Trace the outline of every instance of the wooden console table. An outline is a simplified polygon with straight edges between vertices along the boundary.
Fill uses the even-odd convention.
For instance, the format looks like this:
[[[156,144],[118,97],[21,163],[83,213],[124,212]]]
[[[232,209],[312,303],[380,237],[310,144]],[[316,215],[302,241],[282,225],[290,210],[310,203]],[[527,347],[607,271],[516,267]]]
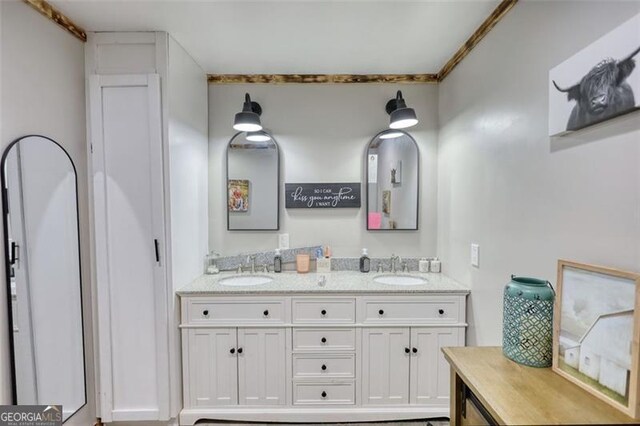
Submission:
[[[503,355],[500,347],[453,347],[443,349],[444,354],[451,367],[451,426],[504,424],[513,425],[609,424],[640,423],[640,421],[629,417],[553,372],[550,368],[534,368],[521,365],[510,360]]]

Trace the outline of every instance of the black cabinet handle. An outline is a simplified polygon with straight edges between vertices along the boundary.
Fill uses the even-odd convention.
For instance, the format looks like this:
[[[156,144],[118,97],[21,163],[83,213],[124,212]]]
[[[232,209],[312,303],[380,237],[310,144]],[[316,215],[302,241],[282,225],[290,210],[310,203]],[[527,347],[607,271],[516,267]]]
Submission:
[[[203,316],[208,316],[209,312],[208,310],[203,310]]]
[[[158,263],[160,262],[159,243],[158,239],[154,239],[154,243],[155,257],[156,262]]]
[[[438,312],[441,316],[442,315],[444,314],[444,310],[443,309],[439,309]]]
[[[235,348],[231,348],[230,351],[231,354],[235,354],[236,351]]]
[[[405,347],[405,353],[408,353],[406,354],[410,353],[410,349],[407,347]]]
[[[326,398],[327,396],[327,395],[326,391],[323,391],[321,395],[323,397],[321,398]]]
[[[237,350],[238,354],[242,354],[243,352],[243,348],[238,348]]]
[[[9,261],[10,265],[14,265],[17,262],[18,258],[18,244],[14,241],[11,242],[10,255],[10,259]]]
[[[269,310],[265,310],[263,313],[264,316],[268,316],[269,314]]]
[[[379,315],[384,315],[384,310],[381,309],[378,311]]]
[[[418,349],[414,347],[413,349],[412,347],[412,351],[415,355],[418,351]]]
[[[327,368],[327,367],[324,363],[321,367],[321,368],[324,372]]]
[[[321,312],[321,315],[324,316],[327,314],[327,311],[323,309]]]
[[[324,337],[322,337],[321,340],[322,343],[326,343],[327,341],[328,340]]]

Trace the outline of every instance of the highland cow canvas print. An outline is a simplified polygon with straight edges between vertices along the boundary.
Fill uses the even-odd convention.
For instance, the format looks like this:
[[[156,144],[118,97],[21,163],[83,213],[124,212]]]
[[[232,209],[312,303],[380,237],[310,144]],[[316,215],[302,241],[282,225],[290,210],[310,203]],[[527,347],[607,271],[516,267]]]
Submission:
[[[640,105],[640,69],[636,66],[640,56],[640,13],[549,71],[549,135],[554,136],[569,133],[639,109]]]

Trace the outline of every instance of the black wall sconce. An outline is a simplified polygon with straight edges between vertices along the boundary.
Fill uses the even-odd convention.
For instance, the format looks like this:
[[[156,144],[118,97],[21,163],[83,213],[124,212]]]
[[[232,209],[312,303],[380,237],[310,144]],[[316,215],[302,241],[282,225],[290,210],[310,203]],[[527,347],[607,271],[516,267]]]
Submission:
[[[398,90],[395,98],[388,101],[385,108],[387,113],[390,115],[390,121],[389,128],[394,129],[402,129],[414,126],[418,123],[418,120],[414,109],[407,107],[401,91]]]
[[[233,128],[238,131],[249,132],[257,132],[262,130],[262,126],[260,121],[260,117],[262,110],[261,106],[256,102],[251,101],[250,95],[246,93],[242,111],[236,114],[235,116]]]

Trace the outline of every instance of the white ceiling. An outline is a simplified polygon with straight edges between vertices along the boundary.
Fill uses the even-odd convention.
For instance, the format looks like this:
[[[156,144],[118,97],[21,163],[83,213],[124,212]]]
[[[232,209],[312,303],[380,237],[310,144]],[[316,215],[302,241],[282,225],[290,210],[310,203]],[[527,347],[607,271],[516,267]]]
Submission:
[[[372,74],[436,73],[500,2],[497,0],[448,0],[444,1],[368,0],[335,1],[303,0],[276,1],[166,0],[52,0],[52,4],[87,31],[109,31],[160,30],[169,32],[208,73],[265,74],[269,73]]]

